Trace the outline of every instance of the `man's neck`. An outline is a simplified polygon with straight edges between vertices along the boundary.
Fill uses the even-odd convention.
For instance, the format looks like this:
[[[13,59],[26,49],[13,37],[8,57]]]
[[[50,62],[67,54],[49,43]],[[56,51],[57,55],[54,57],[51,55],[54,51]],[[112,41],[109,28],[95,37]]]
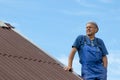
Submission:
[[[87,35],[91,41],[92,40],[95,38],[95,35]]]

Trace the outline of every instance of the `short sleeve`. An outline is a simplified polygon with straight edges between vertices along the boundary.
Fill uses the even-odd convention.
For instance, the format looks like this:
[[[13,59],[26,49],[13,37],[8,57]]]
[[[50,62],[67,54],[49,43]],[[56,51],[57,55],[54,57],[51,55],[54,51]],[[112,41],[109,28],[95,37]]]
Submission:
[[[103,56],[108,55],[108,52],[104,43],[103,40],[100,39],[99,41],[100,43],[99,42],[102,53]]]
[[[79,35],[75,40],[72,46],[73,49],[73,47],[77,48],[78,51],[80,47],[81,38],[82,40],[83,35]]]

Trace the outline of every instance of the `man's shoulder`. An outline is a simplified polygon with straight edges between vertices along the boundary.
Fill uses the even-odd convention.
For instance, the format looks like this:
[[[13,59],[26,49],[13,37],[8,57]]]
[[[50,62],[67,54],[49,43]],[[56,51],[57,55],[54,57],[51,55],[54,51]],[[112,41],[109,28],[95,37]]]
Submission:
[[[81,39],[82,38],[86,35],[78,35],[77,38]]]
[[[103,40],[100,38],[96,37],[97,42],[101,44],[102,42],[103,44]]]
[[[76,39],[76,41],[80,42],[80,43],[84,42],[85,35],[78,35]]]

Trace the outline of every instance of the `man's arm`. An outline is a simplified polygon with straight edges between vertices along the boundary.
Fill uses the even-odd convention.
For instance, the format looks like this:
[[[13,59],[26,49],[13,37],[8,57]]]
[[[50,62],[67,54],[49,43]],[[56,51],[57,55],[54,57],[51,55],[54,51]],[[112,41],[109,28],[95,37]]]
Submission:
[[[107,56],[103,56],[102,61],[103,61],[103,65],[106,69],[108,64]]]
[[[74,57],[75,54],[77,50],[75,47],[73,47],[70,53],[68,60],[68,65],[69,66],[65,67],[65,70],[69,71],[72,70],[72,64]]]

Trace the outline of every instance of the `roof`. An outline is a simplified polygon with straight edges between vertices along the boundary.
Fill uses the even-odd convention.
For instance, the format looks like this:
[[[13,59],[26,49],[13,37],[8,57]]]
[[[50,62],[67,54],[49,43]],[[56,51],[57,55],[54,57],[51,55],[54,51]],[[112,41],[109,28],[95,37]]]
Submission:
[[[2,21],[0,21],[0,27],[8,29],[15,28],[13,26],[8,23],[6,23]]]
[[[80,77],[79,77],[75,74],[71,72],[67,71],[64,70],[63,67],[60,62],[59,62],[48,55],[42,50],[41,49],[37,47],[33,44],[18,33],[11,29],[5,29],[0,27],[0,80],[80,80]]]

